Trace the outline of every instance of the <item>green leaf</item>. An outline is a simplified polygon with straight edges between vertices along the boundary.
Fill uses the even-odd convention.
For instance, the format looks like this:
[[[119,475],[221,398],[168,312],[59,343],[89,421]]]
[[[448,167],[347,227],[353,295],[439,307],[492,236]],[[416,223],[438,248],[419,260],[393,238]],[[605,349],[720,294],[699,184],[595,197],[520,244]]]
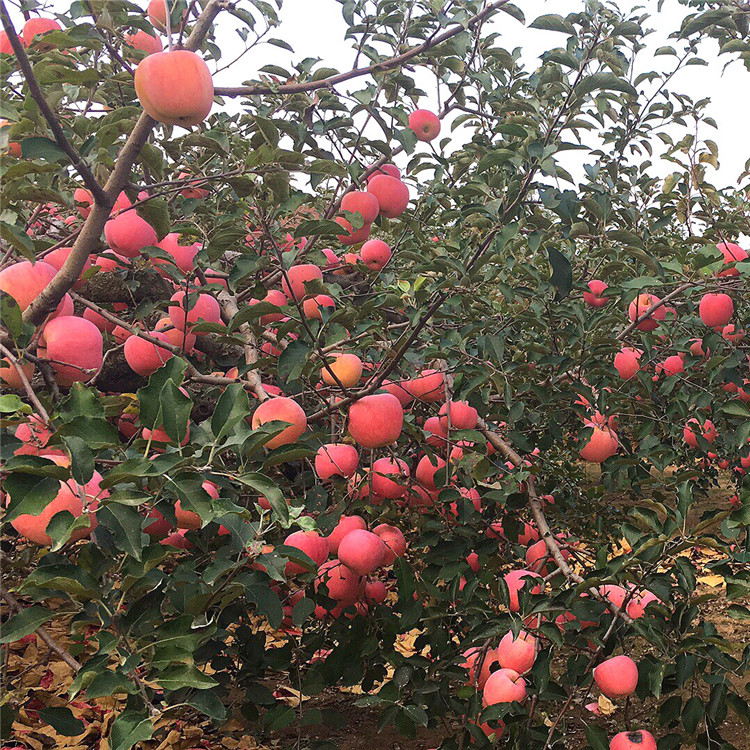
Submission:
[[[172,225],[169,213],[169,205],[165,199],[157,198],[153,198],[142,204],[137,206],[136,210],[139,215],[152,226],[156,233],[160,241],[171,231]]]
[[[0,739],[7,740],[13,736],[13,725],[17,717],[17,713],[13,708],[9,702],[0,703]]]
[[[112,724],[109,741],[110,750],[128,750],[138,743],[150,740],[155,732],[151,719],[133,711],[126,711],[118,716]]]
[[[4,520],[8,522],[23,514],[39,515],[57,495],[60,489],[60,481],[51,477],[34,475],[21,472],[13,472],[6,477],[3,489],[10,497],[11,501],[4,516]]]
[[[28,260],[33,262],[35,259],[35,248],[33,242],[26,232],[15,226],[5,221],[0,221],[0,236],[10,245],[24,256]],[[3,310],[3,321],[5,318],[5,310]],[[8,295],[2,295],[3,298]]]
[[[94,461],[94,456],[88,444],[82,437],[67,435],[63,437],[63,441],[71,456],[71,473],[74,480],[82,486],[92,479],[95,468]]]
[[[143,518],[136,508],[123,504],[109,503],[97,511],[99,526],[107,529],[111,535],[116,547],[139,561],[142,559],[142,551],[149,541],[149,536],[141,531]]]
[[[598,90],[606,90],[617,91],[629,94],[635,97],[638,95],[636,89],[626,80],[612,73],[602,72],[597,72],[585,78],[577,85],[576,90],[578,94],[586,94]]]
[[[189,419],[192,409],[192,400],[170,378],[160,392],[160,403],[162,415],[162,426],[167,434],[177,445],[181,445],[187,434]]]
[[[11,643],[20,639],[32,633],[39,627],[53,618],[55,614],[40,605],[33,605],[23,609],[19,612],[0,625],[0,644]]]
[[[21,141],[21,146],[23,158],[32,160],[39,159],[49,162],[61,163],[70,162],[68,155],[52,140],[48,138],[35,136],[26,138]]]
[[[741,401],[731,401],[724,404],[720,407],[721,412],[731,416],[741,417],[745,419],[750,418],[750,411]]]
[[[245,587],[246,597],[255,603],[259,614],[266,616],[270,626],[274,630],[280,627],[284,615],[282,605],[278,595],[268,586],[263,584],[249,585]]]
[[[226,387],[215,406],[211,421],[212,431],[217,441],[228,435],[237,424],[250,414],[250,403],[245,389],[240,383],[233,383]]]
[[[427,712],[421,706],[413,705],[408,705],[404,707],[404,712],[414,723],[423,727],[428,727],[429,719]]]
[[[165,690],[178,690],[187,687],[202,689],[208,689],[216,686],[220,684],[210,677],[204,674],[194,665],[180,665],[175,667],[171,667],[165,670],[154,678],[157,683]]]
[[[67,511],[63,511],[53,515],[46,527],[46,532],[51,539],[53,543],[51,548],[53,552],[62,548],[69,540],[74,531],[85,528],[89,528],[91,524],[91,519],[88,513],[84,513],[80,516],[76,517],[71,513]]]
[[[572,267],[568,258],[555,248],[550,245],[547,249],[550,262],[552,266],[552,273],[550,281],[556,289],[555,301],[560,301],[566,297],[570,292],[573,286]]]
[[[270,120],[256,115],[254,118],[255,123],[267,144],[272,148],[276,148],[278,145],[280,136],[279,131],[275,124]]]
[[[28,576],[20,587],[21,591],[37,589],[65,591],[71,595],[85,599],[98,599],[100,595],[100,588],[96,580],[80,566],[64,563],[38,567]]]
[[[66,707],[50,707],[39,709],[39,714],[41,720],[52,726],[58,734],[69,737],[78,736],[84,732],[85,726],[82,720],[75,717],[70,709]]]
[[[298,340],[293,340],[287,345],[278,358],[278,374],[280,378],[285,384],[299,379],[308,356],[311,350],[310,346]]]
[[[265,475],[257,472],[252,472],[238,476],[239,481],[267,498],[274,512],[279,518],[283,526],[289,525],[289,508],[282,492],[275,482]]]
[[[7,394],[0,397],[0,413],[14,413],[18,412],[27,413],[27,414],[32,412],[31,408],[21,400],[19,396],[15,394]]]
[[[568,21],[561,16],[556,14],[545,14],[535,19],[529,26],[529,28],[565,33],[572,35],[577,35],[574,26]]]
[[[604,727],[594,724],[590,724],[585,727],[585,735],[591,749],[594,750],[608,750],[609,746],[609,742],[606,729]]]

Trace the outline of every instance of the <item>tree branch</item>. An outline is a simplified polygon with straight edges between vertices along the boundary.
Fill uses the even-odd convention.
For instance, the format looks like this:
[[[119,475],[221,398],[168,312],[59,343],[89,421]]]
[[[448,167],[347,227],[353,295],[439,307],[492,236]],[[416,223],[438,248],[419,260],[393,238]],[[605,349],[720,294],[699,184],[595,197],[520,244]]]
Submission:
[[[542,508],[542,503],[536,492],[535,485],[535,479],[532,474],[526,481],[528,490],[529,504],[534,520],[552,558],[565,577],[577,584],[583,584],[585,579],[572,570],[563,556],[559,545],[549,526]],[[498,435],[489,428],[485,421],[480,418],[477,423],[477,427],[498,452],[516,466],[523,466],[523,459],[515,450]],[[601,602],[617,617],[632,625],[633,621],[629,615],[611,602],[595,588],[591,588],[587,590],[591,596]]]
[[[114,203],[114,199],[111,201],[87,165],[71,145],[67,139],[55,115],[47,102],[35,77],[29,60],[24,48],[17,34],[7,11],[4,0],[0,0],[0,18],[29,89],[31,96],[35,100],[51,131],[58,146],[67,154],[86,186],[91,192],[96,202],[106,206],[108,211]]]
[[[423,43],[400,55],[395,56],[369,66],[355,69],[316,81],[309,81],[302,83],[281,85],[274,87],[258,85],[231,87],[215,87],[215,93],[220,96],[249,96],[269,94],[289,94],[304,93],[325,88],[331,88],[340,83],[365,75],[385,72],[403,65],[415,57],[433,48],[464,31],[471,28],[485,19],[498,9],[507,4],[511,0],[496,0],[483,10],[472,17],[465,24],[458,24],[439,35],[432,37]]]
[[[94,244],[98,241],[109,217],[111,206],[127,182],[131,168],[157,122],[143,112],[119,155],[114,169],[104,189],[108,203],[95,202],[68,257],[60,270],[50,283],[23,313],[24,320],[38,326],[44,319],[49,311],[55,307],[78,279]],[[224,6],[224,0],[209,0],[185,44],[186,49],[193,51],[199,47],[216,16]]]
[[[80,671],[83,665],[79,662],[51,636],[45,628],[40,626],[34,631],[37,636],[69,666],[75,672]],[[0,584],[0,594],[11,610],[15,613],[20,612],[23,608],[19,601],[8,591]]]

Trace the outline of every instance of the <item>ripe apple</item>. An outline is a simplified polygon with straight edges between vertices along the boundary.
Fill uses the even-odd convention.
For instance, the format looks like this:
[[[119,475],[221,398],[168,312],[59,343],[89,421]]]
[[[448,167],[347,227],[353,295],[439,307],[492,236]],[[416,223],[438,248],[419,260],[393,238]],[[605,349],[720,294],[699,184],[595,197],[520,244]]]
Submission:
[[[265,423],[275,421],[285,422],[290,425],[265,444],[267,448],[272,449],[295,442],[305,431],[307,427],[307,419],[304,411],[293,399],[286,397],[275,397],[269,399],[258,406],[252,416],[252,428],[256,429]]]
[[[329,554],[329,543],[327,537],[321,537],[317,531],[307,531],[301,530],[288,535],[284,541],[284,545],[298,549],[309,557],[315,564],[318,569],[326,560]],[[301,574],[308,572],[306,568],[299,564],[290,560],[286,565],[285,571],[287,575]]]
[[[61,386],[70,387],[76,382],[89,382],[103,365],[103,340],[101,331],[91,321],[76,316],[56,317],[45,325],[43,332],[46,352],[42,355],[50,360],[56,382]]]
[[[341,540],[352,531],[357,530],[366,530],[366,522],[361,516],[355,515],[348,516],[342,515],[336,526],[327,537],[330,551],[334,555],[338,554],[338,551]]]
[[[683,436],[686,443],[691,447],[696,449],[699,447],[696,435],[697,432],[711,444],[715,441],[717,434],[715,426],[711,420],[706,419],[702,426],[696,418],[691,418],[686,424],[683,431]]]
[[[309,296],[305,288],[305,283],[309,283],[314,281],[323,279],[322,270],[317,266],[313,264],[299,264],[289,268],[282,282],[282,291],[289,300],[297,299],[299,302]]]
[[[360,214],[365,225],[373,223],[377,217],[379,212],[379,206],[378,201],[375,195],[369,192],[363,191],[352,191],[345,194],[341,202],[341,210]]]
[[[392,565],[396,558],[402,557],[405,553],[407,547],[405,538],[401,530],[394,526],[383,523],[377,526],[373,529],[373,533],[380,537],[385,546],[385,552],[383,562],[384,566]]]
[[[359,456],[355,446],[339,443],[331,443],[322,446],[317,451],[314,464],[316,473],[323,482],[334,476],[351,477],[356,472],[359,462]]]
[[[541,593],[543,584],[541,576],[533,571],[525,570],[513,570],[504,575],[504,579],[509,591],[510,603],[510,612],[516,612],[520,611],[519,592],[523,589],[528,591],[533,594],[537,594]],[[526,586],[528,581],[540,581],[530,586]]]
[[[359,575],[369,575],[382,565],[386,554],[386,550],[382,539],[372,532],[362,529],[354,529],[344,536],[341,540],[338,547],[338,556],[342,563]]]
[[[645,730],[632,731],[622,732],[614,736],[610,743],[609,750],[657,750],[657,744],[655,739],[651,733]]]
[[[142,249],[148,246],[156,246],[158,241],[157,235],[153,227],[144,219],[139,216],[134,209],[117,214],[114,218],[108,220],[105,225],[105,239],[114,252],[127,258],[134,258],[141,254]]]
[[[636,663],[629,657],[625,655],[620,655],[606,660],[593,669],[594,680],[604,695],[613,700],[631,695],[635,691],[638,681],[638,671]]]
[[[440,134],[441,124],[439,118],[429,110],[419,109],[411,113],[409,117],[409,127],[415,134],[418,141],[429,142],[435,139]]]
[[[632,378],[641,370],[640,359],[642,355],[642,351],[638,349],[628,347],[624,347],[621,351],[616,354],[614,360],[614,365],[620,377],[626,381]]]
[[[732,317],[734,310],[734,305],[732,299],[728,294],[720,293],[709,293],[703,296],[699,304],[699,312],[702,322],[706,325],[713,328],[726,325]]]
[[[594,463],[601,463],[616,454],[619,445],[616,433],[607,427],[599,427],[588,421],[587,426],[593,430],[591,437],[586,444],[580,451],[581,457],[586,461]]]
[[[445,400],[445,381],[443,373],[432,369],[425,369],[415,378],[411,380],[402,381],[401,385],[414,399],[424,402],[436,402]]]
[[[467,401],[452,401],[442,405],[439,413],[440,417],[440,424],[443,429],[447,431],[449,424],[448,416],[450,416],[450,426],[455,430],[470,430],[475,428],[478,420],[478,414],[476,409],[470,406]]]
[[[377,175],[368,181],[367,190],[377,198],[380,210],[380,215],[390,218],[395,218],[401,215],[407,208],[409,201],[409,191],[407,186],[398,178],[386,175]]]
[[[666,316],[666,309],[664,305],[655,308],[661,301],[656,295],[643,293],[638,295],[630,304],[628,312],[630,321],[634,322],[654,308],[650,316],[641,321],[636,327],[637,329],[646,332],[654,331],[658,326],[660,321],[664,320]]]
[[[500,703],[521,702],[526,698],[526,682],[515,670],[502,668],[491,673],[483,689],[483,702],[486,707]]]
[[[386,265],[392,257],[392,252],[390,246],[382,240],[376,239],[371,239],[364,243],[360,251],[361,260],[370,269],[376,271],[381,271]]]
[[[176,329],[183,332],[194,324],[200,321],[217,324],[221,322],[221,309],[217,300],[209,294],[191,294],[186,297],[185,291],[178,291],[169,299],[173,304],[169,305],[168,311],[170,320]]]
[[[393,500],[403,497],[408,489],[407,482],[411,472],[406,462],[398,458],[384,457],[373,462],[372,469],[372,491],[383,498]]]
[[[349,433],[359,445],[365,448],[374,448],[381,447],[394,443],[400,435],[403,427],[403,407],[396,397],[388,393],[366,396],[358,400],[351,405],[349,411]]]
[[[348,353],[331,354],[332,359],[325,364],[321,369],[322,382],[329,386],[333,386],[337,385],[334,375],[345,388],[351,388],[358,384],[362,374],[363,365],[361,360],[356,355]]]
[[[337,557],[320,566],[314,585],[316,592],[320,590],[321,586],[325,586],[327,595],[332,599],[346,605],[353,604],[364,592],[364,579],[341,562]]]
[[[190,50],[175,50],[166,52],[159,52],[148,56],[139,63],[134,78],[136,93],[143,108],[149,116],[161,123],[186,127],[197,125],[207,118],[213,104],[213,83],[209,68],[200,56]]]
[[[502,668],[511,669],[521,674],[530,670],[534,663],[536,656],[537,639],[532,635],[521,629],[517,637],[510,631],[502,638],[496,650],[498,662]]]
[[[583,298],[586,304],[592,307],[597,308],[605,306],[609,302],[608,298],[603,296],[604,291],[608,288],[607,284],[600,280],[592,280],[587,284],[589,291],[583,291]]]

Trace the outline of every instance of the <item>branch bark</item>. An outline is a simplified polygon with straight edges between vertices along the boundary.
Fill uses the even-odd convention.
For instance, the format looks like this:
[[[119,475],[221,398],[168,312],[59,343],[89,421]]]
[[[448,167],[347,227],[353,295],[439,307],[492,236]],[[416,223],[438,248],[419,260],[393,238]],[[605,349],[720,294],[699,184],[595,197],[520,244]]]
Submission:
[[[37,636],[69,666],[75,672],[79,672],[83,665],[79,662],[51,636],[45,628],[41,626],[34,631]],[[0,584],[0,594],[11,610],[15,613],[20,612],[23,608],[21,604],[14,596]]]

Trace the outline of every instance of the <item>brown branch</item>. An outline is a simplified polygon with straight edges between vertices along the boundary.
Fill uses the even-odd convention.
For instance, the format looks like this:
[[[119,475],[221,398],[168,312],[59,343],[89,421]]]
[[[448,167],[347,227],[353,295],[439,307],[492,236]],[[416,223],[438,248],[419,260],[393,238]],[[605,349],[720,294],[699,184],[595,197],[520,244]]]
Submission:
[[[36,395],[20,363],[10,350],[0,343],[0,351],[4,354],[11,364],[16,370],[26,393],[29,399],[39,415],[47,425],[51,422],[48,414]]]
[[[674,290],[665,296],[649,308],[626,327],[621,333],[617,335],[617,340],[622,340],[630,334],[643,321],[652,317],[655,311],[664,305],[669,301],[696,284],[696,282],[686,282],[679,286]]]
[[[550,555],[563,575],[568,579],[579,585],[585,582],[579,574],[572,570],[563,556],[560,546],[550,528],[543,510],[541,501],[536,492],[534,475],[530,475],[526,481],[530,508],[539,532],[544,540]],[[477,427],[498,452],[516,466],[523,466],[523,459],[515,450],[498,435],[490,429],[484,420],[478,419]],[[611,602],[594,587],[587,590],[592,597],[601,602],[617,617],[632,625],[633,621],[629,615]]]
[[[29,89],[31,96],[35,100],[51,131],[57,144],[68,156],[97,203],[107,206],[108,211],[115,199],[110,203],[109,198],[96,179],[88,166],[68,141],[55,115],[47,102],[35,77],[29,60],[24,48],[16,32],[6,8],[4,0],[0,0],[0,18]]]
[[[34,631],[37,636],[69,666],[75,672],[80,671],[83,665],[79,662],[51,636],[45,628],[40,626]],[[19,612],[24,608],[15,597],[0,584],[0,594],[14,614]]]
[[[23,313],[24,320],[38,326],[44,319],[48,311],[53,309],[78,279],[92,248],[99,239],[110,214],[110,208],[126,183],[132,167],[157,122],[143,111],[118,157],[115,167],[104,189],[107,196],[107,203],[95,202],[69,255],[59,272],[48,285]],[[186,42],[185,48],[192,51],[197,49],[208,32],[213,20],[224,6],[224,0],[209,0]]]
[[[244,348],[245,361],[247,365],[252,366],[258,361],[258,345],[254,334],[248,323],[244,323],[239,326],[238,331],[245,341]],[[238,314],[239,310],[236,298],[227,291],[223,290],[218,294],[218,299],[227,323],[228,323]],[[261,402],[266,401],[269,397],[264,388],[259,373],[254,369],[250,369],[245,376],[247,384]]]
[[[250,96],[268,94],[289,94],[304,93],[325,88],[331,88],[338,84],[364,75],[380,73],[400,67],[415,57],[433,48],[481,22],[500,8],[507,4],[510,0],[496,0],[479,13],[470,18],[467,22],[455,26],[404,53],[366,67],[357,68],[316,81],[309,81],[302,83],[281,85],[274,87],[259,85],[215,88],[215,93],[220,96]]]

